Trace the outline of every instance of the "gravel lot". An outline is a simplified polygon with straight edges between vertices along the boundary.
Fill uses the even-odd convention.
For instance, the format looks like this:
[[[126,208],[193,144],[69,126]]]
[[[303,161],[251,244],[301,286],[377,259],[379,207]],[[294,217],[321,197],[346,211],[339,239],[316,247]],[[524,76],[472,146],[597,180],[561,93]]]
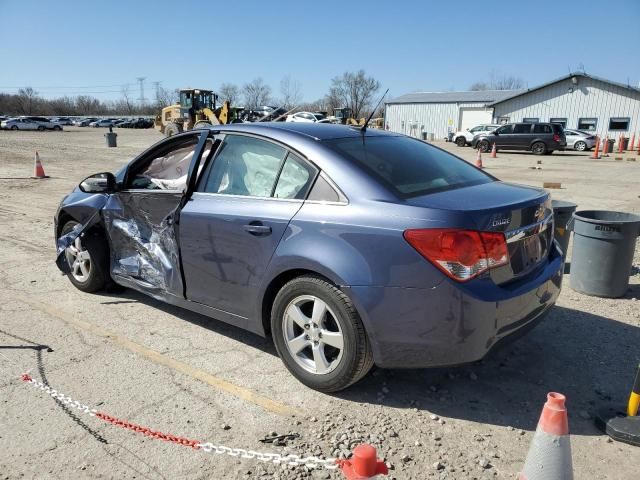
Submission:
[[[118,130],[118,148],[106,149],[103,129],[69,128],[62,132],[0,132],[0,478],[342,478],[335,472],[274,465],[197,451],[120,429],[63,405],[17,378],[25,371],[79,401],[126,420],[172,434],[234,447],[273,452],[339,456],[361,441],[370,441],[392,466],[391,478],[512,478],[522,467],[546,393],[552,390],[567,394],[575,478],[624,479],[636,477],[640,467],[637,448],[609,441],[595,429],[591,415],[596,407],[610,400],[626,402],[640,356],[640,250],[636,249],[631,286],[625,298],[614,300],[584,296],[569,289],[568,275],[557,306],[541,325],[525,337],[476,364],[452,369],[377,371],[346,392],[331,396],[308,390],[293,379],[280,362],[270,341],[204,317],[162,304],[133,292],[93,295],[78,292],[54,266],[52,217],[60,199],[88,174],[116,169],[162,136],[153,130]],[[640,157],[631,154],[594,161],[585,154],[569,152],[540,157],[499,152],[497,159],[484,158],[486,169],[501,179],[539,186],[544,182],[562,182],[562,189],[552,190],[553,198],[572,200],[582,209],[613,209],[640,213]],[[49,180],[30,180],[35,149],[40,153]],[[440,144],[472,162],[476,157],[472,149]],[[277,445],[259,442],[272,433],[295,435]]]

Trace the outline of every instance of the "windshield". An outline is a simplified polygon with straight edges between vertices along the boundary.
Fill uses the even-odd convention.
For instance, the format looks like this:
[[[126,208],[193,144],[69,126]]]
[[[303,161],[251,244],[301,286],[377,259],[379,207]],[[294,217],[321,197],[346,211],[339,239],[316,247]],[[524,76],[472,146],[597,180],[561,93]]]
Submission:
[[[330,148],[358,164],[401,197],[406,198],[439,191],[492,182],[493,178],[465,161],[442,150],[412,138],[397,136],[345,138],[329,140],[325,142]]]

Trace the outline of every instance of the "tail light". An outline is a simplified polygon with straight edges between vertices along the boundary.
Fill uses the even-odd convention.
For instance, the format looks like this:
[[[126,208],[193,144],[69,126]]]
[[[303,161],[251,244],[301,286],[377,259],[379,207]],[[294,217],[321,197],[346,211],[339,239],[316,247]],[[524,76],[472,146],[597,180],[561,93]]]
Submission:
[[[561,138],[559,134],[554,134],[553,137],[553,141],[556,142],[560,142],[561,140]]]
[[[507,264],[509,260],[506,240],[504,234],[500,232],[481,232],[469,230],[453,229],[421,229],[417,230],[406,230],[403,235],[406,241],[424,257],[447,275],[455,280],[463,282],[471,279],[492,268]]]

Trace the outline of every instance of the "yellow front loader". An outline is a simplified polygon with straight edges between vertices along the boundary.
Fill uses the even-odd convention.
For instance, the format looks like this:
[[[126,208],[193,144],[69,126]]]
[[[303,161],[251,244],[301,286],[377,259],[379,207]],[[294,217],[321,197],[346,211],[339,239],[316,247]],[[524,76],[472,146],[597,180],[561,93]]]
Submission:
[[[229,124],[230,105],[228,101],[224,101],[220,107],[216,107],[217,95],[210,90],[198,89],[181,89],[178,103],[163,108],[154,121],[155,128],[167,136],[171,136],[181,132],[197,128],[206,128],[212,125]]]

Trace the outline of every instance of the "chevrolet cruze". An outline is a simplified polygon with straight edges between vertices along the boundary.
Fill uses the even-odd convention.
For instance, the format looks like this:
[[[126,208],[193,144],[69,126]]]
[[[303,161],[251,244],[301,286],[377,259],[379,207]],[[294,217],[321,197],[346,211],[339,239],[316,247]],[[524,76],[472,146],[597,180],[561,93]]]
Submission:
[[[548,194],[544,190],[502,182],[461,159],[422,141],[385,131],[312,123],[262,123],[229,125],[182,133],[158,142],[115,174],[104,172],[89,177],[63,199],[55,218],[59,266],[80,291],[94,292],[117,284],[262,335],[270,335],[285,366],[300,382],[325,393],[344,389],[364,377],[374,364],[387,368],[448,366],[476,361],[503,340],[511,339],[536,324],[554,304],[561,288],[562,256],[553,238],[553,217]]]

